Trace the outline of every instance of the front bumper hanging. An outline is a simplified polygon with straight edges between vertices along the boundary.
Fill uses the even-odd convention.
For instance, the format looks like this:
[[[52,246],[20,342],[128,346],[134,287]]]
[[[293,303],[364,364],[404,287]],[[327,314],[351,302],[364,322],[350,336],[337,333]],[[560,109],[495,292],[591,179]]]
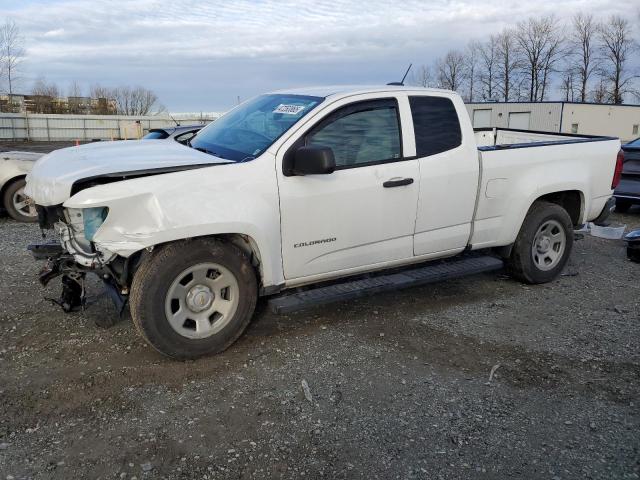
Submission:
[[[66,253],[60,244],[54,241],[29,245],[28,249],[36,260],[47,260],[37,277],[44,287],[54,278],[62,275],[62,291],[59,299],[48,299],[61,307],[66,313],[86,306],[87,300],[84,282],[87,273],[94,273],[103,281],[107,295],[112,301],[120,317],[122,316],[127,303],[128,297],[121,293],[110,271],[98,270],[93,270],[76,263],[72,255]]]

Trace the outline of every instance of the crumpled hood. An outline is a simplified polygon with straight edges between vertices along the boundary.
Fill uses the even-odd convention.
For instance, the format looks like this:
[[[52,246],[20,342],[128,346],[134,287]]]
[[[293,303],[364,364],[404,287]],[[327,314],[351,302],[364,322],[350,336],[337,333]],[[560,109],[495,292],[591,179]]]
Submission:
[[[74,183],[79,180],[117,173],[130,173],[146,171],[162,173],[162,168],[185,167],[211,164],[230,163],[230,161],[201,152],[170,140],[144,140],[140,141],[125,141],[99,142],[57,150],[44,156],[36,162],[31,172],[27,177],[26,193],[39,205],[48,206],[61,204],[69,198]]]

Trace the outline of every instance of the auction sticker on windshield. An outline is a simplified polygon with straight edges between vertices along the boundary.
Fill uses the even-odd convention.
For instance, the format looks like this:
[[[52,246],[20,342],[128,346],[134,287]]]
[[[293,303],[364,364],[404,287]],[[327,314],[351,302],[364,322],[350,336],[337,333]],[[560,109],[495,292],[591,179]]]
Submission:
[[[274,113],[288,114],[295,115],[304,110],[305,106],[301,105],[293,105],[279,104],[273,112]]]

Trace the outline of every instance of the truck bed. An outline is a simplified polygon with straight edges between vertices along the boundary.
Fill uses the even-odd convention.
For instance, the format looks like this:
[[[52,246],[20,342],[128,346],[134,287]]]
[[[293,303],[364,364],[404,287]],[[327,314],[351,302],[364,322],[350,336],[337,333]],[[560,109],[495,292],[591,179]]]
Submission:
[[[480,129],[475,131],[478,148],[481,176],[471,242],[473,249],[477,249],[509,244],[513,242],[531,204],[537,199],[554,192],[566,192],[579,206],[579,214],[572,218],[575,224],[581,224],[598,217],[613,192],[611,188],[617,153],[620,148],[620,141],[616,138],[503,129]]]
[[[615,137],[598,136],[543,132],[511,129],[495,128],[480,128],[474,130],[476,142],[480,151],[485,151],[502,149],[519,148],[572,143],[581,143],[599,141],[616,140]]]

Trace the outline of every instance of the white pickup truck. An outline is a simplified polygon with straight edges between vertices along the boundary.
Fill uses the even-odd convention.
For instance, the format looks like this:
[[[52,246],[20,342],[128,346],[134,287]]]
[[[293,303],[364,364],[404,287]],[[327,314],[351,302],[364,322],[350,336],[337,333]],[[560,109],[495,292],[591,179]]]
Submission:
[[[62,306],[69,310],[83,302],[85,273],[99,273],[121,307],[128,300],[135,325],[150,344],[164,354],[181,359],[224,350],[239,337],[249,323],[259,296],[267,296],[274,311],[290,311],[305,306],[507,266],[516,279],[530,283],[550,282],[561,272],[571,252],[574,226],[607,216],[621,167],[619,139],[490,129],[474,132],[461,97],[450,91],[394,86],[375,87],[328,87],[276,92],[248,100],[199,132],[188,145],[133,141],[94,144],[55,151],[39,160],[27,179],[27,191],[36,201],[41,227],[56,229],[60,243],[31,246],[36,258],[50,258],[40,277],[42,282],[63,274]]]

